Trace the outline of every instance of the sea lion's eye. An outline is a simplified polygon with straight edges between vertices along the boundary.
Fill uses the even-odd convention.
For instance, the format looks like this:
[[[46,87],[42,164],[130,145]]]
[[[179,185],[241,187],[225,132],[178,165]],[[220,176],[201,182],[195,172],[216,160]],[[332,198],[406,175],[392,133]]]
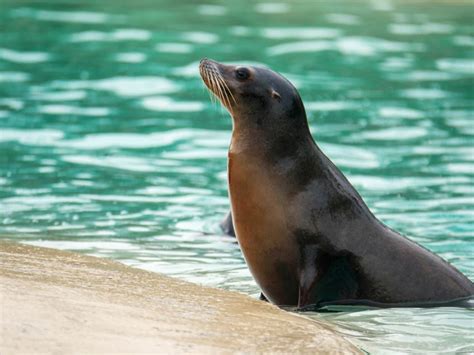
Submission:
[[[249,70],[246,68],[237,68],[235,72],[235,75],[238,80],[245,80],[249,78],[250,74]]]

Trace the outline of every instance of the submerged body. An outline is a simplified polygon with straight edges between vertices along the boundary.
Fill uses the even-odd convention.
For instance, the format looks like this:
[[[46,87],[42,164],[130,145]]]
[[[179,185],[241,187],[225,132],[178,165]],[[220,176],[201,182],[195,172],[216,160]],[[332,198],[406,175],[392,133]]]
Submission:
[[[369,210],[360,196],[344,176],[320,150],[310,134],[303,105],[297,91],[286,79],[268,69],[229,66],[206,60],[201,63],[200,71],[206,84],[221,100],[233,116],[233,130],[228,163],[229,192],[235,233],[249,269],[268,300],[274,304],[303,307],[311,305],[317,308],[329,304],[369,304],[381,306],[408,305],[441,305],[468,298],[474,294],[474,284],[452,266],[439,257],[382,224]]]

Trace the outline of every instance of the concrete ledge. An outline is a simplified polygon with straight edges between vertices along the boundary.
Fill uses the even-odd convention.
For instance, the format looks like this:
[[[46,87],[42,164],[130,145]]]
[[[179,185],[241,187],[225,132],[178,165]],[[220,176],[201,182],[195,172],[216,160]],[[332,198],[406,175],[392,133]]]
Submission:
[[[356,347],[324,325],[304,317],[280,310],[276,307],[240,294],[196,285],[153,273],[136,269],[108,260],[55,250],[10,243],[0,242],[0,354],[35,353],[174,353],[288,352],[334,353],[355,354],[360,352]]]

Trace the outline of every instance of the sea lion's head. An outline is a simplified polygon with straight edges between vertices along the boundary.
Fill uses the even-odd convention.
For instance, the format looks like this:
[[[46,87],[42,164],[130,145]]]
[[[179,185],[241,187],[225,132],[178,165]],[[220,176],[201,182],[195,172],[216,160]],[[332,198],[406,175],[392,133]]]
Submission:
[[[276,131],[283,133],[290,133],[299,127],[307,129],[306,115],[302,101],[296,89],[289,81],[279,74],[266,68],[250,66],[243,66],[225,65],[209,59],[202,59],[199,67],[201,76],[205,84],[227,109],[233,118],[234,122],[234,128],[240,128],[263,131],[272,134]]]

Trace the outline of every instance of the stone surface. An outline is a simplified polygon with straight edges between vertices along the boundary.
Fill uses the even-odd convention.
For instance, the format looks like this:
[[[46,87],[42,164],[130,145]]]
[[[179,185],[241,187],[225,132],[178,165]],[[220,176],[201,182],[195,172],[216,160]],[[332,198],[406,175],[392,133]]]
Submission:
[[[360,352],[356,347],[324,325],[238,293],[204,287],[146,271],[136,269],[108,260],[50,249],[11,243],[0,242],[0,354],[35,353],[115,353],[119,352],[138,353],[231,353],[235,352],[334,353],[354,354]]]

